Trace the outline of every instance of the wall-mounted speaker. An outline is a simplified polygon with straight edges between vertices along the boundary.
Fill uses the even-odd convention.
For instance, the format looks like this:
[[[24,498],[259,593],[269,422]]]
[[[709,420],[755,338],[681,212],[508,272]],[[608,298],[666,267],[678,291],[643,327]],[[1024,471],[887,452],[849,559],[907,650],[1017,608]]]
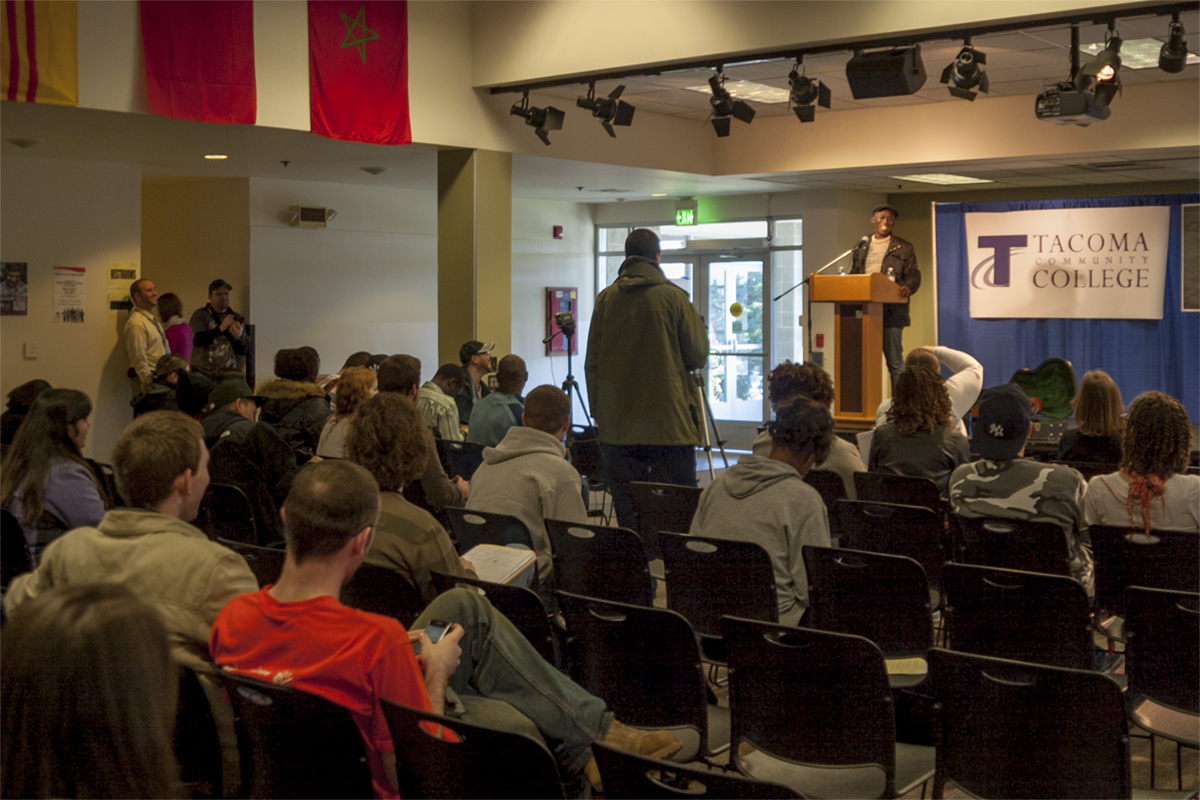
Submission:
[[[921,89],[926,80],[926,72],[920,53],[920,45],[910,47],[870,52],[856,52],[846,65],[846,74],[854,99],[858,99],[910,95]]]

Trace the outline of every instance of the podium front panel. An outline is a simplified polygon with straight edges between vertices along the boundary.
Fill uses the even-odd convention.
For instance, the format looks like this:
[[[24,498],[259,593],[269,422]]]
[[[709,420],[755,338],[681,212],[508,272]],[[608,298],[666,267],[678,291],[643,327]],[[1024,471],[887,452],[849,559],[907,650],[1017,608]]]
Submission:
[[[842,414],[863,414],[863,368],[864,364],[863,317],[863,304],[839,303],[836,305],[837,339],[837,397],[836,412]]]

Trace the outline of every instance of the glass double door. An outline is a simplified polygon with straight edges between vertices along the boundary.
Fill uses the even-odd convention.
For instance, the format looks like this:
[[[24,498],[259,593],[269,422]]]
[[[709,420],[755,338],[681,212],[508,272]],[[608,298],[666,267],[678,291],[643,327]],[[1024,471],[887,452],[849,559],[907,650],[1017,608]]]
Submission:
[[[771,286],[766,253],[761,251],[741,251],[729,254],[688,255],[665,252],[662,258],[664,272],[687,290],[707,325],[710,353],[705,375],[708,400],[712,413],[728,449],[749,450],[759,427],[769,415],[765,377],[769,371],[771,316],[770,300],[765,287]]]

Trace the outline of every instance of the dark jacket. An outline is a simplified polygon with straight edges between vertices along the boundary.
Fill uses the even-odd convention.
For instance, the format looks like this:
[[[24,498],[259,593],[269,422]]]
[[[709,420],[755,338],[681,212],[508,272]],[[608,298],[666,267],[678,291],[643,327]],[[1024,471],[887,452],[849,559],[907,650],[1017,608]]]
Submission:
[[[459,423],[468,425],[475,401],[471,381],[471,374],[465,366],[462,371],[462,387],[454,399],[459,413]],[[480,399],[487,396],[492,392],[486,381],[488,377],[484,375],[480,381]]]
[[[261,409],[260,420],[272,424],[280,436],[297,452],[311,457],[315,453],[325,421],[332,410],[324,390],[315,383],[279,379],[259,386],[256,394],[268,399]]]
[[[193,369],[210,377],[214,377],[221,371],[227,369],[238,369],[237,356],[249,353],[250,337],[249,332],[244,329],[245,323],[244,317],[230,309],[223,312],[216,312],[209,303],[206,306],[195,311],[188,322],[194,335],[191,362]],[[241,339],[236,339],[227,331],[219,331],[220,326],[226,317],[232,317],[244,327]]]
[[[623,262],[615,282],[599,294],[591,319],[585,364],[589,400],[601,442],[618,445],[698,445],[702,422],[697,386],[689,372],[706,365],[709,348],[704,323],[683,289],[669,282],[656,262],[636,255]]]
[[[886,275],[891,268],[897,283],[907,287],[912,295],[919,290],[921,283],[921,274],[917,264],[913,244],[892,233],[889,247],[881,266],[881,271]],[[907,327],[911,324],[908,302],[884,304],[884,327]],[[851,274],[862,274],[865,270],[865,263],[869,248],[869,243],[855,249],[852,258]]]
[[[918,431],[909,436],[902,435],[897,425],[889,423],[877,428],[872,436],[867,467],[871,471],[914,477],[928,478],[934,481],[943,497],[947,496],[949,478],[956,467],[971,460],[969,443],[966,437],[954,429],[938,425],[933,432]]]

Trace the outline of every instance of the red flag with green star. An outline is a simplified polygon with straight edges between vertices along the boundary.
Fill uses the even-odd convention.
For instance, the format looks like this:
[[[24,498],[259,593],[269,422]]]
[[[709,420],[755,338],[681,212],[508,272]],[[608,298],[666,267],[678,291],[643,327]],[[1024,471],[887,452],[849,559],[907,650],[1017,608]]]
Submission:
[[[311,131],[329,138],[390,145],[407,144],[412,142],[407,85],[407,0],[308,0]]]

